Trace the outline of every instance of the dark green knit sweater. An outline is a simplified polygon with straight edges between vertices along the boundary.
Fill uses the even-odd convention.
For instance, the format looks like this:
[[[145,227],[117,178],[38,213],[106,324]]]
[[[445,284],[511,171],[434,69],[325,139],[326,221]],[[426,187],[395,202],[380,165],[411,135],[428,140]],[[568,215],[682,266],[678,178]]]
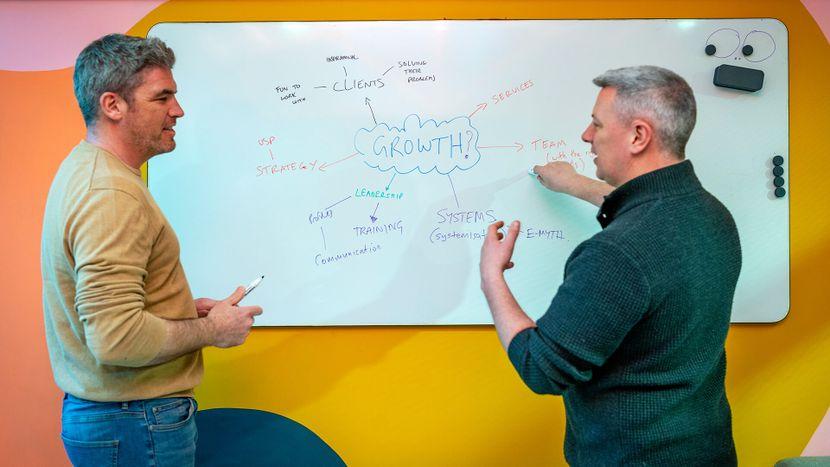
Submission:
[[[518,333],[509,346],[509,357],[522,379],[535,393],[563,394],[567,417],[565,455],[571,465],[736,465],[729,406],[724,387],[726,338],[734,292],[741,265],[740,243],[733,218],[721,203],[701,187],[690,162],[686,161],[632,179],[606,197],[597,218],[604,229],[577,247],[566,262],[564,279],[545,315],[538,320],[537,326]]]

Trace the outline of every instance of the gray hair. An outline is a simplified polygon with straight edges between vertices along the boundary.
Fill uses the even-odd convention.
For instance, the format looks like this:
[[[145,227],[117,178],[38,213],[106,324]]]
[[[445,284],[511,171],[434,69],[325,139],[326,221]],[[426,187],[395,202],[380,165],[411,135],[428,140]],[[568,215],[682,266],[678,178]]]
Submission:
[[[109,34],[90,43],[79,55],[76,61],[73,78],[75,95],[87,127],[92,126],[97,121],[99,109],[99,97],[106,92],[113,92],[125,99],[128,103],[132,103],[133,92],[142,82],[141,72],[148,67],[160,67],[171,69],[175,62],[175,56],[172,50],[159,38],[143,38],[117,34]]]
[[[608,87],[616,89],[615,109],[619,117],[627,123],[638,117],[647,117],[654,126],[659,141],[665,149],[681,159],[685,158],[685,148],[696,122],[696,104],[693,91],[684,79],[670,70],[654,66],[638,66],[610,70],[595,78],[592,83],[600,87]]]

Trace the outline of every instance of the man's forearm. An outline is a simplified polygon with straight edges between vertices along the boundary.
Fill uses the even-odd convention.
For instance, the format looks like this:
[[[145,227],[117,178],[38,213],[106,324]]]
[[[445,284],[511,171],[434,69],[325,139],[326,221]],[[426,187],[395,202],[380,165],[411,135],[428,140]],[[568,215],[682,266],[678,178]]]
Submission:
[[[205,318],[193,318],[195,319],[175,320],[165,320],[166,328],[166,336],[162,347],[157,355],[148,365],[154,365],[166,362],[202,348],[213,344],[215,332],[212,322]]]
[[[605,196],[606,196],[614,190],[614,187],[605,182],[580,175],[579,183],[572,189],[571,194],[576,197],[592,204],[598,207],[602,205]]]
[[[535,322],[521,309],[503,277],[501,275],[483,280],[482,288],[488,303],[500,341],[506,351],[509,347],[510,343],[515,336],[523,330],[535,326]]]

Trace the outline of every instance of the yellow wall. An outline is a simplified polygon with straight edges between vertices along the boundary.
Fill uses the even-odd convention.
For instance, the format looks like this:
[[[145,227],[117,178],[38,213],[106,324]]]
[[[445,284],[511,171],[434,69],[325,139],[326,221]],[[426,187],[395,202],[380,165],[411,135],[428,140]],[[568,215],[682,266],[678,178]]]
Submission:
[[[561,398],[536,396],[524,387],[510,366],[491,327],[382,327],[378,328],[256,329],[242,348],[205,351],[206,378],[196,393],[202,407],[250,407],[275,412],[299,421],[322,437],[351,465],[562,465],[564,418]],[[143,36],[154,23],[165,21],[529,18],[776,17],[789,27],[790,109],[791,311],[783,322],[773,325],[733,325],[729,335],[727,387],[733,410],[735,437],[742,465],[771,465],[775,460],[800,454],[830,403],[830,325],[827,320],[830,253],[830,215],[826,214],[825,174],[830,174],[830,158],[822,140],[830,126],[830,101],[826,84],[830,65],[830,47],[816,24],[798,0],[763,1],[685,0],[658,2],[628,0],[558,1],[342,1],[228,2],[175,1],[162,5],[129,31]],[[71,69],[32,77],[22,73],[0,72],[0,174],[0,217],[4,223],[0,245],[4,266],[0,271],[0,295],[11,301],[3,311],[10,324],[0,329],[3,348],[0,366],[9,391],[0,401],[0,447],[26,464],[65,463],[59,439],[59,394],[49,374],[40,311],[37,246],[42,208],[47,186],[60,160],[82,136],[82,123],[71,97]],[[592,103],[585,102],[585,121]]]

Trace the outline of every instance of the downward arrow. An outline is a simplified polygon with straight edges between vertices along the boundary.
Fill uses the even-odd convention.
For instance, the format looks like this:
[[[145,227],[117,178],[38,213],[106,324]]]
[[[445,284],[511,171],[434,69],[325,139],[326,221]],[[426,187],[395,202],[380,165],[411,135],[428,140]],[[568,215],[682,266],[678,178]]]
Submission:
[[[371,222],[374,223],[375,223],[378,218],[376,217],[375,216],[376,213],[379,205],[379,201],[376,205],[376,207],[372,215],[370,215]]]

